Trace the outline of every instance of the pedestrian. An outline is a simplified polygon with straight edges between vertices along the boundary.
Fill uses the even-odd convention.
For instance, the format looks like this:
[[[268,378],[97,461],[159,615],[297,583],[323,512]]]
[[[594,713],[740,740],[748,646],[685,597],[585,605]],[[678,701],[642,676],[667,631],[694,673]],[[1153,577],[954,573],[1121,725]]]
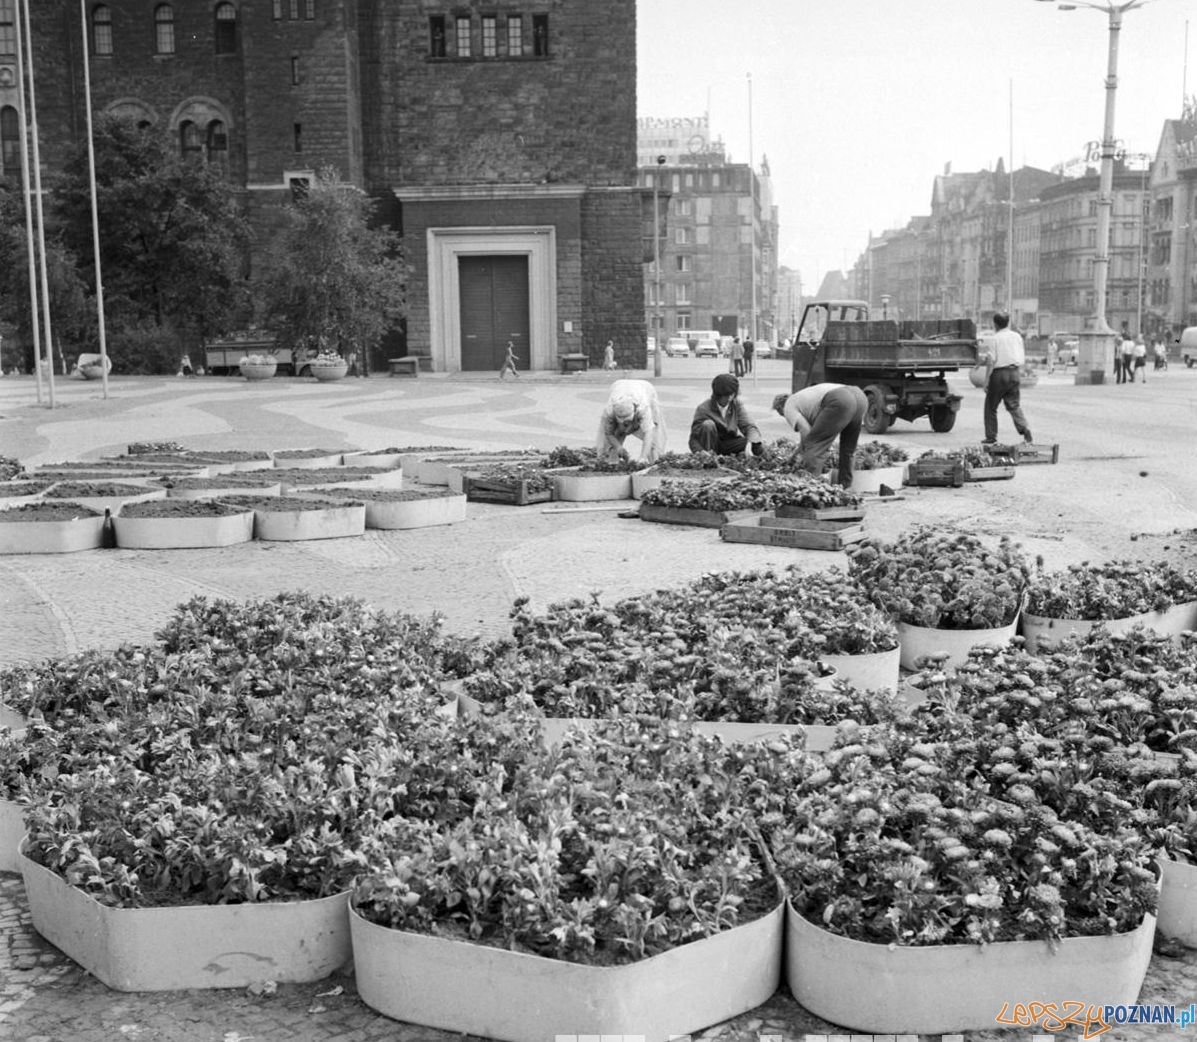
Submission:
[[[985,360],[988,371],[985,387],[986,391],[983,416],[985,433],[983,443],[996,444],[998,427],[997,408],[999,403],[1004,404],[1018,432],[1028,444],[1034,440],[1020,404],[1021,371],[1025,362],[1025,347],[1021,336],[1009,327],[1009,314],[997,311],[992,318],[996,334],[991,338]]]
[[[502,367],[499,373],[499,379],[504,380],[509,372],[518,379],[520,375],[516,366],[516,363],[519,359],[514,352],[513,342],[509,340],[506,347],[506,356]]]
[[[721,455],[738,455],[749,449],[755,455],[762,455],[764,448],[761,433],[738,396],[740,382],[733,374],[721,373],[712,380],[712,396],[698,405],[693,416],[689,440],[690,452],[708,451]]]
[[[1136,382],[1138,375],[1142,372],[1142,382],[1146,384],[1146,361],[1147,349],[1144,337],[1140,333],[1135,339],[1132,350],[1133,358],[1133,371],[1131,377],[1131,382]]]
[[[1058,361],[1059,347],[1058,342],[1053,338],[1048,340],[1047,351],[1047,369],[1049,374],[1053,373]]]
[[[612,382],[608,400],[600,417],[595,449],[603,460],[617,461],[625,454],[623,444],[627,436],[632,435],[642,439],[641,459],[651,463],[665,452],[667,435],[664,417],[654,385],[646,380],[623,379]]]
[[[188,354],[185,354],[181,357],[179,370],[176,376],[185,377],[192,377],[196,375]]]
[[[801,451],[801,465],[805,471],[815,476],[822,474],[827,454],[833,442],[839,438],[837,483],[846,489],[852,485],[855,451],[859,441],[868,404],[865,392],[858,387],[832,383],[822,383],[809,386],[793,394],[775,396],[772,406],[798,435]]]
[[[747,339],[743,343],[744,367],[746,373],[752,373],[754,365],[755,347],[754,341]]]
[[[744,375],[744,350],[739,337],[734,337],[730,349],[730,356],[733,368],[733,373],[737,378]]]
[[[614,370],[618,367],[615,358],[615,351],[613,341],[609,339],[604,350],[604,356],[603,369],[609,371]]]
[[[1132,379],[1133,369],[1134,341],[1128,336],[1123,336],[1118,354],[1115,360],[1117,383],[1128,383]]]
[[[1153,347],[1154,371],[1167,370],[1167,356],[1166,347],[1163,341],[1157,338],[1154,342]]]

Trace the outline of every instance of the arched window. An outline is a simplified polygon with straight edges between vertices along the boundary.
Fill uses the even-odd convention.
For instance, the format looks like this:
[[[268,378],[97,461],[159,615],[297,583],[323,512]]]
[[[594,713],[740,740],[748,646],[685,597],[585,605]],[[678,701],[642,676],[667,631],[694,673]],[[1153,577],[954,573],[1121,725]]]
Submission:
[[[206,152],[208,160],[221,166],[227,165],[228,140],[226,126],[222,120],[211,120],[207,126]]]
[[[0,173],[6,177],[20,177],[20,143],[19,120],[17,109],[11,106],[0,107]]]
[[[155,9],[154,15],[155,19],[156,53],[163,55],[175,53],[175,33],[173,9],[170,4],[160,4]]]
[[[192,121],[188,120],[180,124],[179,131],[181,152],[184,159],[202,159],[204,148],[204,138],[200,127]]]
[[[237,12],[235,6],[228,2],[220,2],[215,9],[215,53],[220,54],[234,54],[237,50]]]
[[[0,0],[0,55],[14,55],[16,51],[15,0]]]
[[[113,51],[113,39],[111,13],[110,8],[105,5],[96,5],[92,11],[92,38],[93,54],[98,55],[111,55]]]

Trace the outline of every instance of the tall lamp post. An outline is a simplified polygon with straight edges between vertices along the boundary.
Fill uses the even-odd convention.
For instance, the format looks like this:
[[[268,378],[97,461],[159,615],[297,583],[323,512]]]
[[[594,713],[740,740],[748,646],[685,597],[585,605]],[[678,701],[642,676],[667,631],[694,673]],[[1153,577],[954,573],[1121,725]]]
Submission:
[[[1143,6],[1152,0],[1125,0],[1121,3],[1100,3],[1077,0],[1062,2],[1055,0],[1037,0],[1056,3],[1060,10],[1073,10],[1083,7],[1106,12],[1108,16],[1109,39],[1104,122],[1101,146],[1101,162],[1096,253],[1094,260],[1095,310],[1079,337],[1079,356],[1076,384],[1103,383],[1105,372],[1112,367],[1116,334],[1108,325],[1106,314],[1109,259],[1109,239],[1113,201],[1113,169],[1117,144],[1114,135],[1114,123],[1119,37],[1124,13]]]
[[[658,169],[653,181],[653,207],[654,275],[655,281],[654,304],[654,376],[658,378],[662,376],[662,359],[663,347],[662,342],[661,295],[660,225],[658,203],[660,178],[667,158],[660,154],[656,159]]]

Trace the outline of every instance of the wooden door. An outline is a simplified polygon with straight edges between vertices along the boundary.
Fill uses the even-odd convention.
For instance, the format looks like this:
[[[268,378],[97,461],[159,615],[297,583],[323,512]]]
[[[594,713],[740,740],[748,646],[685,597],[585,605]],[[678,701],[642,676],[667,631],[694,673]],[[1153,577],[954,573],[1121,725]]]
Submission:
[[[503,365],[508,341],[512,342],[519,370],[529,369],[529,288],[527,255],[459,257],[461,364],[462,370],[499,370]]]

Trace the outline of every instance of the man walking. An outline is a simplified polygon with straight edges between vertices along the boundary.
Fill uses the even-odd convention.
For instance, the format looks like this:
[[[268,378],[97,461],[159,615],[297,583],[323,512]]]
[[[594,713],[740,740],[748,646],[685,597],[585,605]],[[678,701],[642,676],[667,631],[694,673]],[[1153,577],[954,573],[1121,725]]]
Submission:
[[[1018,432],[1028,444],[1034,440],[1020,404],[1021,371],[1025,361],[1025,347],[1021,336],[1009,327],[1009,315],[999,311],[992,317],[996,334],[991,341],[990,352],[986,359],[988,370],[983,418],[985,435],[983,440],[985,444],[996,444],[998,427],[997,408],[999,403],[1004,404]]]

